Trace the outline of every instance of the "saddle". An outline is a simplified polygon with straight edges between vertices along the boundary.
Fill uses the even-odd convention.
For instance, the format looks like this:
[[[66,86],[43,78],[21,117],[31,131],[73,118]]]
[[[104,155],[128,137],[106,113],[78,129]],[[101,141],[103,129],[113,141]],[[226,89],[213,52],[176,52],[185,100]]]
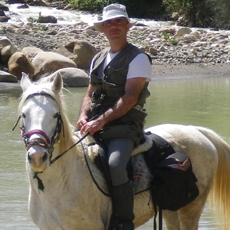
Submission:
[[[199,192],[196,184],[197,180],[192,170],[192,165],[188,156],[180,152],[176,152],[166,140],[156,134],[150,133],[145,133],[145,141],[139,146],[133,150],[132,157],[127,166],[128,175],[130,180],[132,180],[135,194],[150,190],[152,201],[154,205],[160,207],[160,209],[165,209],[175,211],[191,202],[198,196]],[[102,141],[96,140],[90,136],[85,140],[85,144],[88,151],[85,154],[85,159],[93,180],[102,193],[108,196],[111,196],[110,189],[111,183],[108,169],[106,153],[106,147]]]

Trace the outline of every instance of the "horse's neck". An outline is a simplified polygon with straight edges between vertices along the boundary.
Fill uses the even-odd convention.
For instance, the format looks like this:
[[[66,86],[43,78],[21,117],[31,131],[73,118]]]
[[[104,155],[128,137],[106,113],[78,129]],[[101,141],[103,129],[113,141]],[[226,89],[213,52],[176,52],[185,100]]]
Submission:
[[[36,179],[30,178],[31,182],[30,195],[30,211],[32,216],[37,224],[42,223],[48,229],[59,229],[59,221],[55,220],[63,217],[63,221],[70,224],[68,229],[72,229],[71,223],[76,226],[75,229],[84,229],[85,222],[84,219],[89,219],[91,224],[87,229],[93,229],[95,225],[98,225],[98,220],[101,220],[101,210],[104,214],[103,218],[106,223],[111,215],[109,214],[110,202],[108,197],[105,201],[105,196],[100,192],[93,182],[87,167],[83,155],[78,151],[82,149],[78,146],[72,149],[50,166],[41,174],[39,176],[44,185],[44,192],[38,190]],[[97,204],[92,209],[87,206],[95,203],[95,196]],[[59,153],[54,152],[55,155]],[[41,219],[37,217],[42,217]]]

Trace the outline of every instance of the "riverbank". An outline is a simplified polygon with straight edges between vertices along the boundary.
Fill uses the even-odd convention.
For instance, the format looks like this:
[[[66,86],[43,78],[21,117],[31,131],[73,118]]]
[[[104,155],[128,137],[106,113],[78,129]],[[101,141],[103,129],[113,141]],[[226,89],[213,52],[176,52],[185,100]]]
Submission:
[[[230,31],[216,31],[209,29],[188,28],[186,27],[182,28],[172,24],[157,27],[153,27],[148,24],[141,23],[137,21],[128,33],[128,40],[150,55],[153,60],[153,79],[175,79],[188,78],[213,77],[230,76]],[[86,23],[78,20],[75,24],[68,25],[49,23],[26,23],[22,22],[13,24],[11,23],[0,23],[0,37],[6,37],[16,49],[17,51],[21,51],[25,47],[36,47],[46,51],[52,51],[73,41],[80,40],[86,41],[93,45],[98,51],[109,45],[104,36]],[[7,65],[0,65],[1,70],[7,71]]]
[[[169,80],[186,79],[191,78],[189,79],[195,78],[199,78],[220,77],[230,77],[230,65],[228,64],[222,64],[208,65],[204,64],[200,63],[202,64],[189,64],[169,65],[165,64],[159,65],[153,65],[153,80]]]

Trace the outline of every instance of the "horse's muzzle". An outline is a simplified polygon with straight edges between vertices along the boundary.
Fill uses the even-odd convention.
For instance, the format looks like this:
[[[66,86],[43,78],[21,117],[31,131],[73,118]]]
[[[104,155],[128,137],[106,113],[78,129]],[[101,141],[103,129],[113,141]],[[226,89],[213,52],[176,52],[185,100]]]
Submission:
[[[27,149],[27,160],[32,171],[37,172],[42,172],[46,169],[49,164],[49,155],[47,149],[41,146],[37,145],[33,145]]]

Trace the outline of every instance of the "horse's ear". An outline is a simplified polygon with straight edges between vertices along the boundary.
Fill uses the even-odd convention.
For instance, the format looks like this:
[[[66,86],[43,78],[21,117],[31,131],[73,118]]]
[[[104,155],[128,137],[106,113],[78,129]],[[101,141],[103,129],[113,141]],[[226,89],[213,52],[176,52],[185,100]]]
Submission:
[[[52,85],[52,91],[57,94],[58,93],[60,92],[63,86],[63,84],[62,77],[60,73],[57,73],[56,77],[55,77],[53,82]]]
[[[31,84],[32,84],[28,76],[28,75],[23,72],[22,73],[21,83],[20,84],[23,91],[24,92],[28,89]]]

